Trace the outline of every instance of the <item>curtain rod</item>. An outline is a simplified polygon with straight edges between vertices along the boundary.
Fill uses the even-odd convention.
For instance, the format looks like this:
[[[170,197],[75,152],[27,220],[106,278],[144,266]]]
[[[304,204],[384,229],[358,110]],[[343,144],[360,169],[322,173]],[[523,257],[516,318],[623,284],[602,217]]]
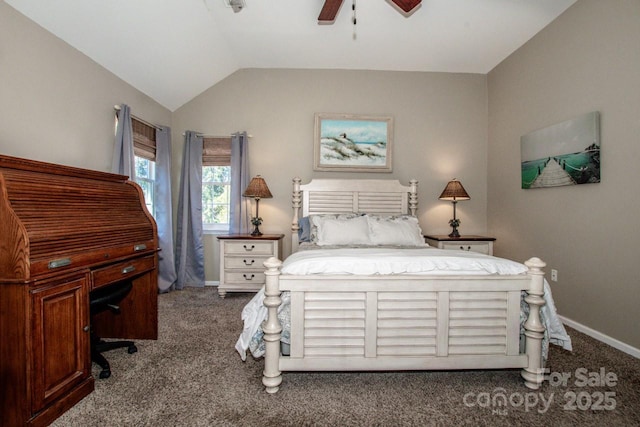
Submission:
[[[162,130],[162,127],[144,120],[132,114],[131,113],[130,117],[150,127],[156,128],[154,129],[158,130]],[[121,109],[120,105],[115,105],[114,108],[115,111],[121,111]]]
[[[233,134],[225,135],[227,136],[213,135],[208,135],[197,132],[196,133],[197,135],[202,137],[205,138],[227,138],[231,136],[233,136]],[[252,138],[254,136],[250,135],[247,135],[248,138]],[[187,134],[184,132],[183,131],[182,136],[184,136]]]

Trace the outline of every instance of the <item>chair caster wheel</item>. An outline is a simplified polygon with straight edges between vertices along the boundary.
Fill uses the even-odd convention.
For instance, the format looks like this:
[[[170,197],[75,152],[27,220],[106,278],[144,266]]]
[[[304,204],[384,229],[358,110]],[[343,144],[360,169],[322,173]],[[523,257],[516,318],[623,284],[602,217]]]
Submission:
[[[111,376],[111,372],[110,369],[104,369],[100,372],[99,377],[101,379],[105,379],[110,377]]]
[[[135,345],[131,345],[130,347],[129,345],[127,352],[128,350],[128,354],[132,354],[137,352],[138,350],[136,346]]]

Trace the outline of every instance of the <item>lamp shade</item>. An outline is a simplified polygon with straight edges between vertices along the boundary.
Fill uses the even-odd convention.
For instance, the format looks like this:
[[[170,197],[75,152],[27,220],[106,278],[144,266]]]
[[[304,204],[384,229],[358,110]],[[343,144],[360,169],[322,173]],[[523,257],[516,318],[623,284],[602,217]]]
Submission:
[[[264,179],[259,175],[252,178],[249,184],[245,190],[243,194],[244,197],[252,197],[256,199],[269,198],[273,197]]]
[[[462,185],[458,180],[454,178],[453,180],[449,181],[445,188],[439,197],[440,200],[455,201],[465,200],[469,200],[470,197]]]

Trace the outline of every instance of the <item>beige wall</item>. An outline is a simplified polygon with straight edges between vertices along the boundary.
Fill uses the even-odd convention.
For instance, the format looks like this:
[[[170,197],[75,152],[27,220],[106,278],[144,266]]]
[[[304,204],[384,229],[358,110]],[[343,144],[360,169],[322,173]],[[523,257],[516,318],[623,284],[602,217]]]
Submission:
[[[312,178],[354,177],[365,178],[395,178],[406,184],[412,178],[419,179],[419,216],[423,231],[434,233],[450,232],[448,222],[452,214],[452,204],[436,200],[449,179],[456,177],[461,180],[472,199],[457,206],[462,223],[461,230],[467,233],[482,233],[486,231],[486,180],[487,130],[486,79],[485,75],[430,73],[321,70],[245,69],[235,73],[176,111],[173,116],[174,171],[181,168],[183,130],[193,130],[212,135],[227,135],[238,130],[246,130],[250,135],[250,171],[252,175],[261,174],[266,180],[275,198],[261,201],[260,213],[264,220],[261,230],[267,233],[289,233],[292,215],[291,204],[292,177],[299,176],[305,183]],[[393,116],[395,121],[393,156],[393,174],[332,173],[312,171],[314,114],[318,112],[344,113]],[[218,280],[217,257],[217,242],[213,236],[205,238],[207,280]],[[290,250],[290,240],[285,241],[285,256]],[[173,187],[177,192],[177,177]]]
[[[498,237],[497,254],[522,260],[533,255],[539,256],[560,273],[558,283],[551,283],[559,312],[566,317],[640,349],[639,315],[640,295],[637,268],[640,257],[640,200],[636,186],[640,181],[640,83],[640,3],[636,0],[579,0],[576,4],[488,74],[489,114],[488,229]],[[601,112],[602,183],[532,190],[520,190],[520,137],[526,133],[591,111]]]
[[[120,79],[78,51],[23,16],[4,2],[0,0],[0,153],[2,154],[103,171],[110,171],[114,137],[114,105],[122,103],[130,105],[134,114],[158,124],[170,124],[171,112]]]

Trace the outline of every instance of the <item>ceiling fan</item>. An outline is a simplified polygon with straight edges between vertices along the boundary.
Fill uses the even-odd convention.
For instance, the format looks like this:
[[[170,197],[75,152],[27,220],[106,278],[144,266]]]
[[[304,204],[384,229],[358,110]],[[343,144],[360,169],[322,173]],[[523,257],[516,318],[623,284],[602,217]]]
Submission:
[[[333,23],[344,0],[325,0],[324,4],[318,17],[319,23],[328,24]],[[410,12],[421,3],[421,0],[389,0],[406,13]]]

